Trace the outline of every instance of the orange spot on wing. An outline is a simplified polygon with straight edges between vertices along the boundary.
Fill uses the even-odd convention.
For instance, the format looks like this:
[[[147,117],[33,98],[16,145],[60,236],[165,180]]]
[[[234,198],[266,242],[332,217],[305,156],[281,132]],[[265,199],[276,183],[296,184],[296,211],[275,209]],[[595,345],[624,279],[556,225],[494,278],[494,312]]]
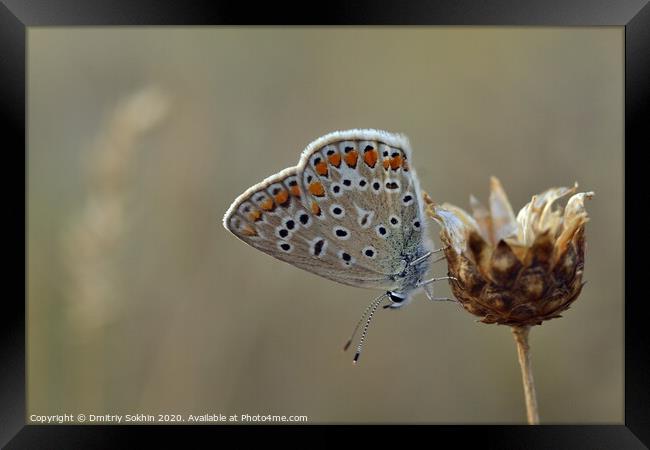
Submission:
[[[403,161],[403,158],[399,155],[390,159],[390,167],[394,170],[395,170],[401,166]]]
[[[321,182],[315,181],[310,184],[308,189],[311,194],[319,197],[323,196],[325,191],[323,186]]]
[[[280,205],[284,205],[289,199],[289,194],[286,190],[282,190],[277,194],[275,195],[275,199],[276,203]]]
[[[354,150],[349,151],[345,156],[345,161],[348,166],[352,168],[355,168],[357,163],[358,156],[358,152]]]
[[[369,150],[364,153],[364,160],[367,165],[372,168],[374,168],[376,164],[378,157],[378,152],[375,150]]]
[[[322,161],[315,165],[316,172],[320,175],[323,176],[327,176],[328,174],[328,170],[326,161]]]
[[[257,236],[257,233],[255,229],[251,226],[247,224],[244,224],[241,229],[241,233],[246,236]]]
[[[270,211],[274,209],[275,207],[274,203],[272,198],[266,198],[260,205],[260,206],[263,210]]]
[[[311,207],[311,211],[314,215],[319,216],[320,216],[321,212],[321,210],[319,206],[316,202],[312,202]]]
[[[384,159],[382,163],[384,169],[388,170],[390,166],[390,162],[389,159]]]
[[[290,191],[292,195],[296,197],[301,197],[300,188],[296,185],[290,187]]]
[[[261,220],[262,214],[262,212],[258,210],[255,210],[250,213],[249,214],[248,216],[250,220],[255,222],[256,221]]]
[[[329,156],[328,159],[330,163],[331,164],[337,168],[341,167],[340,166],[341,160],[341,155],[337,153],[334,154]]]

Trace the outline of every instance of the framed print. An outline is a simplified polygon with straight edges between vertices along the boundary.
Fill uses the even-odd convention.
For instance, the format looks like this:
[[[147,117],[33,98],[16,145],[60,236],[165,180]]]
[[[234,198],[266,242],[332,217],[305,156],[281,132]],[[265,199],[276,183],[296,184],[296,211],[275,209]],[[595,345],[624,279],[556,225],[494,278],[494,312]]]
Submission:
[[[470,445],[488,442],[495,448],[643,448],[649,443],[646,306],[641,290],[643,193],[641,169],[647,138],[650,8],[645,1],[599,2],[340,2],[318,9],[277,5],[255,8],[237,3],[5,1],[0,5],[3,111],[10,165],[7,192],[24,185],[25,195],[7,208],[12,231],[24,231],[24,247],[15,249],[25,277],[19,295],[6,296],[0,443],[8,448],[100,446],[129,442],[137,432],[168,439],[170,426],[184,437],[192,433],[298,430],[334,432],[343,426],[397,425]]]

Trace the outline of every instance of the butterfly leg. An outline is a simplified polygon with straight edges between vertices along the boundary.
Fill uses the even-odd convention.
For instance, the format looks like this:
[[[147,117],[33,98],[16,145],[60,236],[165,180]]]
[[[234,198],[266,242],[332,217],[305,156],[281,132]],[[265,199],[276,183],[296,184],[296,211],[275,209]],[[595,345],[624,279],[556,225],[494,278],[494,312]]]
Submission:
[[[431,251],[424,254],[424,255],[417,258],[413,260],[408,264],[411,265],[411,266],[419,263],[425,260],[431,256],[433,252]]]
[[[433,278],[432,279],[424,281],[417,285],[423,287],[428,299],[432,301],[446,301],[457,302],[457,300],[452,298],[444,297],[433,297],[433,284],[437,281],[447,280],[449,279],[458,280],[454,277],[449,276],[445,277]]]
[[[436,249],[425,254],[415,259],[408,264],[412,266],[419,263],[425,260],[431,256],[433,254],[438,253],[445,250],[448,247],[441,247],[443,248]],[[432,262],[435,263],[445,259],[444,255],[443,257],[437,259]]]
[[[446,259],[446,256],[442,256],[432,261],[432,264],[434,264],[441,261]]]
[[[447,301],[456,302],[456,300],[452,298],[444,297],[434,297],[433,294],[433,285],[431,284],[430,284],[422,286],[427,297],[430,301]]]
[[[418,283],[418,286],[425,286],[433,283],[438,281],[447,280],[451,279],[452,280],[458,281],[458,279],[454,277],[450,276],[445,276],[447,277],[442,277],[434,278]]]

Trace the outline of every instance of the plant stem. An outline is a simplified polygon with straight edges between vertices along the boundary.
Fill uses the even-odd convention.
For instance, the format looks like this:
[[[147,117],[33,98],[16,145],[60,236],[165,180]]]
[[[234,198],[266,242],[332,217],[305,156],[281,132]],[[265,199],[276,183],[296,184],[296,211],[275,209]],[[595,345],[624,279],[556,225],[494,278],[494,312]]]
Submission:
[[[519,363],[521,368],[527,414],[528,424],[535,425],[539,425],[539,416],[537,403],[536,392],[531,364],[530,353],[530,348],[528,342],[528,338],[530,327],[528,326],[521,327],[513,326],[512,330],[517,349]]]

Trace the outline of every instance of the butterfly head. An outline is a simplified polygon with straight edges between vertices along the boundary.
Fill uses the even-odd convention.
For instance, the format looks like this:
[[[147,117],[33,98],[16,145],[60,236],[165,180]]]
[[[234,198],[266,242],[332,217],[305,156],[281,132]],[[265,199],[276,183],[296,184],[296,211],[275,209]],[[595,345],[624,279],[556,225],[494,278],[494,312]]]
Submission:
[[[405,292],[387,291],[386,294],[387,297],[390,301],[390,303],[384,306],[384,308],[397,309],[402,307],[409,303],[410,303],[412,297],[409,292]]]
[[[430,243],[428,240],[423,242],[417,250],[412,255],[401,261],[401,270],[396,278],[397,283],[393,286],[391,290],[386,291],[385,297],[390,301],[384,308],[397,309],[404,307],[411,302],[413,295],[421,289],[421,284],[425,275],[428,271],[431,264],[429,259],[431,252],[429,249]]]

